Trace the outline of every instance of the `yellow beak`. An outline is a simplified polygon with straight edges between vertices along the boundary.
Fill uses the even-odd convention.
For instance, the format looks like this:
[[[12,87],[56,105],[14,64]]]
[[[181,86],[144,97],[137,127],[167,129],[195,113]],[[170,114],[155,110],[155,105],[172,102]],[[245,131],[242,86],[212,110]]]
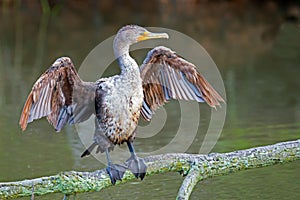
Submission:
[[[138,42],[146,40],[151,39],[163,38],[168,39],[169,37],[167,33],[153,33],[146,31],[144,33],[140,35],[137,39]]]

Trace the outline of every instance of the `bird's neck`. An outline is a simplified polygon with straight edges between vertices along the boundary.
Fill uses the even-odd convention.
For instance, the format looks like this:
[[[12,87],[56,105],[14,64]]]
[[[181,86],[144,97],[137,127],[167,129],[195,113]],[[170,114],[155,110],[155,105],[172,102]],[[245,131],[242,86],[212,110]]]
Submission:
[[[114,43],[114,54],[119,64],[121,71],[121,75],[130,74],[138,74],[139,76],[139,69],[138,65],[134,59],[130,56],[129,51],[129,44],[125,44],[121,42],[117,42],[119,41],[117,39]]]

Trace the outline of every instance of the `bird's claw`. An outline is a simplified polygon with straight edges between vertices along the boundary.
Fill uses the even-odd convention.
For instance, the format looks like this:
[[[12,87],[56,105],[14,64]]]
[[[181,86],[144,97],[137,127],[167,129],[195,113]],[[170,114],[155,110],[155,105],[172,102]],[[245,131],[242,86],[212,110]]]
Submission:
[[[131,156],[126,162],[127,168],[133,173],[136,178],[140,178],[142,181],[144,177],[145,177],[147,169],[147,165],[145,163],[144,159],[136,156]]]
[[[127,168],[126,166],[118,164],[108,164],[108,165],[106,169],[106,170],[110,177],[112,185],[115,185],[116,181],[119,180],[121,181]]]

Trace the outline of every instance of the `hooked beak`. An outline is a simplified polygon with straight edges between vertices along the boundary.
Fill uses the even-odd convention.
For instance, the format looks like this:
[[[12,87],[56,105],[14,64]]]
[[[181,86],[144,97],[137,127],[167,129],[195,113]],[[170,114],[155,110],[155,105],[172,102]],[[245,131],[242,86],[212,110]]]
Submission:
[[[168,39],[169,37],[167,33],[154,33],[146,31],[140,35],[137,39],[138,42],[151,39],[163,38]]]

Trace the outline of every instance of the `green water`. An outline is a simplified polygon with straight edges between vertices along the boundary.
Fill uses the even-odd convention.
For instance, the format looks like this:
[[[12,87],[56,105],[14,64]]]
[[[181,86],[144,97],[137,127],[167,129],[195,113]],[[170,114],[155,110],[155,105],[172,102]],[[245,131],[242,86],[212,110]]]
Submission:
[[[190,36],[204,46],[217,65],[224,80],[227,98],[227,115],[224,129],[212,152],[226,152],[300,138],[300,98],[299,94],[300,84],[300,31],[299,24],[283,20],[286,10],[278,5],[261,5],[225,3],[189,3],[173,5],[146,2],[134,4],[108,1],[97,3],[67,3],[54,6],[52,14],[42,14],[38,4],[2,4],[0,15],[0,162],[0,182],[20,180],[49,175],[71,170],[90,171],[105,167],[92,157],[81,159],[80,154],[84,149],[73,126],[69,126],[57,134],[44,118],[31,124],[23,134],[18,125],[21,110],[32,85],[41,73],[45,71],[58,56],[69,56],[78,67],[88,53],[98,44],[115,33],[122,25],[134,23],[146,26],[158,26],[176,30]],[[300,161],[292,163],[245,171],[204,181],[198,184],[190,199],[299,199],[300,172],[299,174]],[[79,194],[76,199],[174,199],[183,178],[175,172],[163,175],[148,177],[143,181],[135,181],[128,184],[109,188],[97,193]],[[156,149],[167,143],[172,139],[177,128],[178,114],[168,115],[168,122],[163,133],[149,139],[137,139],[135,148],[139,151]],[[199,149],[198,142],[204,138],[200,131],[188,151],[195,154]],[[209,115],[209,109],[201,104],[201,123],[205,128]],[[62,199],[61,193],[35,198],[38,199]],[[179,105],[175,102],[167,105],[167,110],[175,110]],[[136,59],[142,61],[144,55]],[[111,73],[117,73],[113,67]]]

